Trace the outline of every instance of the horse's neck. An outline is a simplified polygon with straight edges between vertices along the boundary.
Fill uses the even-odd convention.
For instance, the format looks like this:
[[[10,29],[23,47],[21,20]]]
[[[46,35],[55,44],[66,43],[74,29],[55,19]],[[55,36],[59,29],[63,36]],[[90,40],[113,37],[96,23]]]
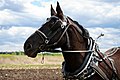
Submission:
[[[70,43],[70,47],[64,46],[63,45],[62,50],[68,50],[72,51],[79,50],[86,50],[86,44],[84,39],[76,29],[72,26],[68,29],[68,34],[70,42],[69,45]],[[64,59],[66,63],[66,67],[67,71],[73,72],[79,68],[83,61],[85,54],[86,53],[73,53],[69,52],[71,53],[63,53]]]

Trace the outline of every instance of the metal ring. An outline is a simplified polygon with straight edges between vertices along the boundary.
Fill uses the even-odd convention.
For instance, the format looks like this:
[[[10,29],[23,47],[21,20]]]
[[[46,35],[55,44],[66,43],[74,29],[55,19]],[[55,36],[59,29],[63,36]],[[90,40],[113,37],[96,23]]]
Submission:
[[[49,42],[50,41],[46,39],[45,42],[45,44],[48,44]]]
[[[61,25],[61,27],[63,30],[65,26],[63,25]]]

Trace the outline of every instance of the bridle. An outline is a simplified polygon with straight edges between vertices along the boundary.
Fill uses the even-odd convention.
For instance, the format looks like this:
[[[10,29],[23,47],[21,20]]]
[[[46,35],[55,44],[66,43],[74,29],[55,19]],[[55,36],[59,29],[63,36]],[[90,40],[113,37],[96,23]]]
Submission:
[[[67,42],[69,46],[69,39],[67,31],[69,27],[71,24],[67,24],[67,21],[68,20],[63,20],[66,21],[66,22],[64,22],[60,19],[58,19],[52,27],[56,26],[57,24],[61,23],[60,28],[57,29],[54,33],[54,34],[49,37],[43,32],[41,30],[37,29],[39,30],[36,30],[35,34],[36,32],[39,36],[40,37],[41,37],[44,42],[43,45],[39,46],[39,49],[41,49],[45,47],[49,47],[57,45],[63,37],[65,34],[67,38]],[[55,42],[51,44],[49,44],[50,41],[57,33],[58,32],[61,30],[63,31],[58,40]],[[52,16],[51,18],[55,17],[56,19],[56,16]],[[50,49],[46,51],[52,52],[50,50]]]
[[[45,50],[47,49],[44,50],[45,46],[46,47],[56,46],[60,41],[63,37],[65,34],[66,36],[67,42],[67,46],[70,47],[70,43],[68,33],[67,31],[70,26],[74,24],[70,23],[69,19],[65,16],[64,15],[64,20],[63,21],[60,19],[58,19],[52,27],[56,26],[58,23],[61,23],[60,27],[61,25],[61,27],[56,30],[54,34],[50,37],[49,37],[43,32],[39,29],[34,32],[37,33],[39,37],[41,37],[44,43],[42,43],[44,44],[39,46],[39,50],[45,52],[43,51],[50,52],[86,52],[84,53],[89,52],[93,52],[93,50],[88,49],[90,50],[84,50],[72,51],[74,50],[70,51],[63,51],[50,49]],[[49,44],[50,41],[53,37],[54,36],[58,33],[56,32],[59,31],[62,30],[63,31],[61,35],[57,41],[51,44]],[[80,32],[81,34],[82,29],[81,31],[78,27],[76,27],[79,33]],[[50,17],[53,18],[57,18],[59,17],[53,16]]]

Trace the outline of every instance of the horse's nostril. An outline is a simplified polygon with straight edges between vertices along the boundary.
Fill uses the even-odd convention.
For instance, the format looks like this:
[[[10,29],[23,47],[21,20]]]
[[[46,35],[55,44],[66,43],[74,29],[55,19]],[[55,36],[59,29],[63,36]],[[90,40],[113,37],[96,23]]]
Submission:
[[[28,50],[32,48],[32,44],[27,44],[26,47],[27,51]]]

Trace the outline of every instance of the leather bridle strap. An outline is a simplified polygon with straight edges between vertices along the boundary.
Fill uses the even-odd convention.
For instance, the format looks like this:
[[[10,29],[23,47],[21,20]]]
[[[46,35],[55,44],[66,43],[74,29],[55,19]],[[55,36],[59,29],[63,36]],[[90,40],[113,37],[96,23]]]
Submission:
[[[57,45],[59,43],[57,42],[61,42],[60,41],[64,35],[67,31],[69,26],[71,25],[69,24],[68,24],[64,31],[58,40],[58,41],[53,44],[53,45]]]
[[[57,45],[65,34],[66,34],[67,39],[69,39],[68,34],[67,32],[68,28],[71,24],[68,24],[67,26],[67,22],[64,22],[60,20],[59,20],[52,26],[55,26],[59,21],[63,24],[61,24],[61,29],[63,30],[64,30],[60,37],[57,41],[52,44],[48,44],[49,42],[53,37],[54,36],[57,34],[58,30],[61,30],[59,29],[57,29],[55,33],[49,37],[47,37],[45,33],[39,30],[40,29],[36,30],[35,34],[36,33],[41,37],[44,42],[45,46],[47,46],[48,47]],[[67,40],[68,42],[69,42],[69,40]],[[68,43],[68,44],[69,44],[69,43]]]

